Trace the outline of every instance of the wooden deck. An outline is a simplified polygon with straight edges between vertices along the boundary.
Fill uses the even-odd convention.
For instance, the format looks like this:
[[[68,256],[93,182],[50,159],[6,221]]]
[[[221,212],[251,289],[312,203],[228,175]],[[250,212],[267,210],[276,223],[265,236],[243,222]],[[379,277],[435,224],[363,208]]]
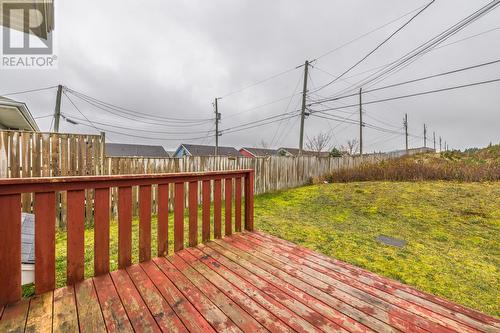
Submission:
[[[182,250],[169,257],[161,257],[93,278],[0,308],[0,332],[83,332],[242,332],[399,332],[500,332],[500,320],[401,284],[337,260],[316,253],[260,232],[246,232]]]

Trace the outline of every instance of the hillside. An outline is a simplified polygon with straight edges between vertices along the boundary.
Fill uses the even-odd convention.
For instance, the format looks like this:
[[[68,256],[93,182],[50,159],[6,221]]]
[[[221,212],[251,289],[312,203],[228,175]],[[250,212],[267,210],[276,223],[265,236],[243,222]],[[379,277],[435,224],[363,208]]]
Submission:
[[[495,181],[500,180],[500,145],[494,145],[480,149],[475,148],[462,151],[450,151],[438,153],[426,153],[403,157],[391,160],[382,161],[376,164],[363,164],[353,170],[342,169],[324,178],[329,182],[365,181],[378,180],[412,181],[423,180],[447,180],[470,181]]]

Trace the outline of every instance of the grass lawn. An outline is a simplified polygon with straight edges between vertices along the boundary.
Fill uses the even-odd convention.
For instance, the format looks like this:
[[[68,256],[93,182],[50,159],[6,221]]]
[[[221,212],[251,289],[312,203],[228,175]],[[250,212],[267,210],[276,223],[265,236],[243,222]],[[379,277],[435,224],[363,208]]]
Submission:
[[[257,197],[255,203],[256,228],[314,250],[400,281],[426,291],[493,315],[500,316],[500,183],[413,182],[360,182],[358,183],[326,184],[304,187]],[[380,234],[405,240],[408,244],[402,249],[379,243],[376,239]]]
[[[500,183],[410,182],[365,182],[360,183],[326,184],[303,187],[281,192],[256,196],[255,201],[255,220],[256,228],[325,254],[414,286],[418,288],[493,315],[500,316],[499,302],[500,292]],[[58,286],[65,285],[66,263],[66,233],[58,232],[56,242],[56,277]],[[93,275],[93,229],[87,229],[85,233],[85,276]],[[117,269],[117,252],[118,230],[116,221],[111,221],[111,270]],[[406,240],[407,245],[401,249],[379,243],[375,238],[381,234]],[[133,222],[133,262],[138,262],[138,220]],[[152,220],[152,233],[153,255],[156,248],[156,219]],[[170,254],[173,246],[173,214],[170,214]],[[33,287],[24,287],[24,295],[31,295]]]

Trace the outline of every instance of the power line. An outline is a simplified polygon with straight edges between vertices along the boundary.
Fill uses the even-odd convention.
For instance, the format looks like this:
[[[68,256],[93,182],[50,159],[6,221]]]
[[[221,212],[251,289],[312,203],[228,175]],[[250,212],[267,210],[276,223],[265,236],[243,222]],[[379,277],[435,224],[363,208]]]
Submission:
[[[465,67],[456,69],[427,76],[409,80],[372,89],[364,90],[363,93],[369,93],[399,86],[417,82],[447,75],[454,74],[464,71],[470,70],[478,68],[495,64],[500,63],[500,59],[495,60],[470,66]],[[308,105],[320,104],[327,101],[338,101],[338,100],[357,96],[359,93],[351,93],[353,94],[345,95],[333,98],[329,98],[322,100],[315,101]]]
[[[12,92],[4,94],[0,94],[0,96],[6,96],[22,94],[28,93],[42,91],[57,88],[57,84],[56,86],[53,86],[41,88],[28,90],[20,91],[16,92]]]
[[[281,145],[283,141],[288,135],[295,125],[298,123],[299,119],[300,118],[296,117],[294,122],[292,122],[288,128],[288,131],[285,132],[285,128],[281,133],[276,141],[276,143],[278,143]],[[290,119],[286,121],[288,125]]]
[[[248,108],[233,114],[226,117],[224,118],[227,119],[232,118],[240,114],[255,110],[263,107],[267,106],[286,100],[295,96],[301,94],[301,92],[297,93],[293,93],[295,94],[285,96],[256,106]]]
[[[243,128],[233,129],[223,131],[223,134],[228,134],[232,133],[246,130],[262,126],[267,125],[283,120],[283,119],[276,119],[263,123],[257,124]],[[289,119],[300,116],[301,115],[295,114],[297,115],[292,115],[285,118],[284,119]]]
[[[49,114],[45,115],[34,117],[34,119],[41,119],[51,117],[53,117],[53,114]]]
[[[456,44],[466,41],[473,38],[478,37],[493,31],[500,30],[500,26],[495,28],[489,29],[473,35],[468,36],[464,38],[449,43],[434,47],[424,54],[426,55],[434,51]],[[383,65],[380,65],[351,75],[340,80],[348,83],[347,79],[350,79],[362,75],[366,73],[372,72],[381,68],[386,67],[394,63],[395,62],[391,62]],[[314,68],[324,73],[333,77],[337,77],[337,76],[325,70],[320,68],[316,65]]]
[[[358,61],[353,65],[346,70],[336,78],[316,90],[317,91],[321,90],[332,84],[349,72],[360,64],[385,44],[393,37],[397,34],[402,30],[431,5],[436,1],[432,0],[420,10],[401,26],[398,28],[379,44],[367,54]]]
[[[318,60],[339,50],[367,36],[392,24],[422,8],[425,6],[420,6],[386,23],[353,39],[335,48],[320,55],[313,60],[314,61]],[[297,66],[278,73],[257,81],[234,91],[232,91],[221,96],[221,98],[228,97],[260,84],[264,83],[273,79],[279,77],[295,70],[303,66],[303,64]]]
[[[92,126],[93,127],[97,130],[99,129],[84,115],[72,100],[65,92],[64,90],[63,93],[65,96],[70,102],[77,111],[89,122]]]
[[[364,102],[365,105],[370,104],[385,102],[395,100],[412,97],[441,92],[469,87],[491,83],[500,82],[500,78],[495,79],[477,82],[461,85],[427,91],[404,95],[381,99],[372,101]],[[317,112],[321,111],[321,112],[337,110],[338,109],[342,109],[350,107],[358,107],[360,104],[352,104],[344,106],[335,108],[331,108],[315,111],[317,110],[311,110],[311,113]]]
[[[175,138],[153,137],[136,135],[128,133],[111,130],[95,127],[98,130],[106,133],[110,133],[117,134],[130,137],[150,140],[165,141],[169,141],[190,140],[197,140],[204,139],[211,136],[206,136],[190,138]],[[89,127],[93,127],[93,126],[73,121],[71,121],[71,118],[67,118],[66,116],[63,116],[64,119],[74,125],[79,125]]]
[[[419,56],[428,52],[441,43],[460,31],[467,26],[494,9],[500,2],[499,0],[494,0],[489,3],[445,30],[407,53],[398,59],[389,64],[380,70],[374,73],[336,94],[337,96],[347,91],[357,90],[362,87],[384,76],[392,75],[404,68],[406,64]]]
[[[364,92],[372,92],[381,90],[394,87],[408,84],[418,82],[420,81],[438,77],[457,73],[464,71],[478,68],[491,65],[496,64],[500,62],[500,59],[492,61],[470,66],[449,71],[431,75],[398,83],[393,84],[382,87],[367,90]]]
[[[372,30],[365,33],[333,49],[322,54],[314,59],[313,61],[318,60],[347,46],[373,33],[384,28],[417,11],[424,7],[425,5],[414,9],[390,21],[385,23],[382,25],[377,27]]]
[[[158,134],[185,134],[186,132],[187,131],[179,132],[157,131],[150,130],[144,129],[133,128],[133,127],[120,126],[107,123],[99,122],[94,120],[92,123],[104,126],[109,127],[120,129],[130,130],[143,132],[147,133]],[[212,130],[206,131],[208,130],[202,130],[198,131],[189,131],[189,133],[194,134],[198,134],[202,133],[213,132]],[[72,119],[75,119],[81,121],[87,121],[91,122],[86,118],[84,119],[69,115]]]
[[[293,93],[294,93],[290,98],[285,109],[285,113],[286,111],[287,113],[290,106],[301,81],[301,77],[299,75],[299,79],[298,79],[295,87],[294,88]],[[270,144],[272,147],[277,136],[280,130],[283,120],[281,120],[278,125],[278,127],[273,136]],[[288,118],[287,123],[291,120],[289,119]]]
[[[91,101],[74,94],[72,95],[81,99],[90,105],[98,109],[109,113],[122,118],[134,121],[135,122],[153,125],[165,127],[172,127],[176,128],[181,127],[196,127],[201,126],[206,124],[207,122],[205,121],[199,124],[174,124],[166,125],[164,120],[147,121],[143,119],[137,119],[132,116],[128,116],[128,114],[124,114],[114,110],[116,109],[104,107]],[[71,93],[70,91],[67,92]],[[139,116],[134,116],[137,117]],[[171,122],[166,122],[169,123]]]
[[[440,49],[445,47],[459,43],[473,38],[478,37],[480,36],[500,29],[500,25],[499,27],[497,27],[490,29],[487,30],[461,39],[448,43],[434,48],[434,50]]]
[[[365,108],[363,107],[364,112],[365,110],[365,116],[366,116],[371,119],[384,125],[395,128],[399,128],[399,127],[389,123],[381,120],[375,117],[374,117],[368,113],[367,113]]]
[[[82,99],[87,100],[91,100],[96,103],[121,112],[126,113],[133,116],[140,115],[140,116],[149,118],[154,120],[158,120],[158,119],[171,122],[190,123],[198,123],[211,121],[214,120],[210,118],[194,119],[176,118],[159,116],[137,111],[112,104],[90,96],[74,90],[69,88],[65,87],[65,91],[66,90],[75,95],[76,95]]]
[[[242,127],[244,127],[248,125],[258,124],[258,123],[273,119],[284,117],[291,114],[297,112],[295,111],[290,111],[292,112],[288,112],[282,113],[264,118],[259,120],[253,121],[246,123],[238,125],[221,130],[221,132],[225,132]],[[278,120],[275,121],[279,121],[279,118]]]
[[[325,116],[323,115],[319,115],[315,113],[313,116],[316,117],[324,119],[331,120],[343,123],[355,125],[359,125],[359,121],[352,120],[345,118],[344,119],[334,118],[330,115]],[[394,134],[404,135],[404,133],[390,129],[385,128],[371,124],[364,122],[363,123],[364,127],[365,127],[376,130],[382,132]],[[414,135],[415,134],[411,134],[409,135],[415,138],[422,138],[422,136]]]
[[[255,86],[266,82],[283,75],[293,71],[301,67],[302,66],[297,66],[284,71],[278,73],[264,79],[255,82],[249,85],[243,87],[239,89],[228,93],[221,96],[220,99],[225,98],[238,93]]]
[[[388,142],[393,140],[402,136],[401,134],[397,134],[393,135],[389,134],[387,137],[387,133],[385,136],[384,134],[384,139],[382,139],[374,141],[367,145],[367,149],[368,147],[372,147],[379,144]]]

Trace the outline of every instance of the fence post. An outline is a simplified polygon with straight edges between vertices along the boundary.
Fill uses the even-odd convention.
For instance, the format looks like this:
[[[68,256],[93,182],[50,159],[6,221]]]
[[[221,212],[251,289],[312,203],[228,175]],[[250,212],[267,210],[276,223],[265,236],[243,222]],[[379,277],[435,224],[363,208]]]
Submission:
[[[254,170],[250,170],[247,174],[245,178],[245,229],[248,231],[254,231]]]

